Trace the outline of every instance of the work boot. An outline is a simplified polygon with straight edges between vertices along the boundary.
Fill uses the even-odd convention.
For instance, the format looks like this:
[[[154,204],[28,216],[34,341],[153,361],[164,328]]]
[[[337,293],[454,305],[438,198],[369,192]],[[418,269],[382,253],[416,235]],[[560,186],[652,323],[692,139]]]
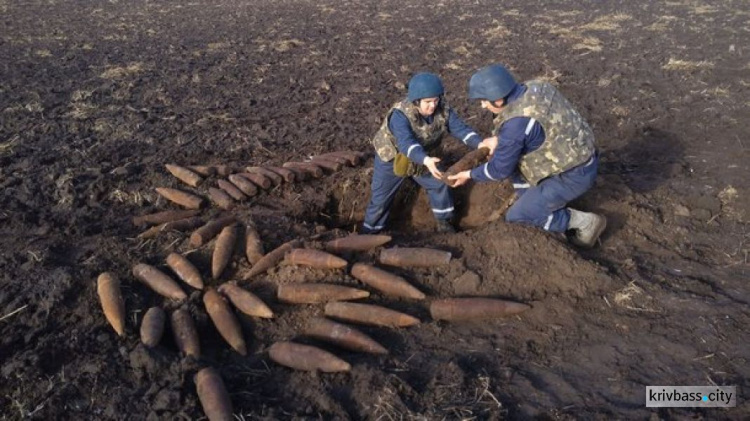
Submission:
[[[439,233],[454,233],[457,231],[456,230],[453,226],[449,220],[437,220],[437,227],[436,231]]]
[[[361,225],[358,233],[360,234],[364,234],[373,235],[378,234],[383,230],[377,229],[372,229],[368,228],[363,225]]]
[[[606,227],[607,222],[605,217],[601,215],[579,211],[568,207],[570,215],[568,229],[575,230],[575,235],[571,238],[571,242],[576,245],[581,247],[590,248],[594,246]]]

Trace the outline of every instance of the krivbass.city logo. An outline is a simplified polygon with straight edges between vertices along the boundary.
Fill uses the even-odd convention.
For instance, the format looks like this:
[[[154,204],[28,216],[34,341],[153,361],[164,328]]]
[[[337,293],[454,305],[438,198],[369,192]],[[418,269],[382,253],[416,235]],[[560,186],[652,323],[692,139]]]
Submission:
[[[736,386],[646,386],[646,407],[736,407]]]

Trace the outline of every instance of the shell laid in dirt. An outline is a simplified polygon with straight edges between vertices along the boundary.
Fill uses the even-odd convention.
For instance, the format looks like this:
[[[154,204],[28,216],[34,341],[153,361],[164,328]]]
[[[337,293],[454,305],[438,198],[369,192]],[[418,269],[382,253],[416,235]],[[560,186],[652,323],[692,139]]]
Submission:
[[[305,335],[335,344],[343,348],[359,352],[363,352],[377,354],[387,354],[388,350],[368,336],[349,326],[323,318],[314,318],[308,325],[304,332]]]
[[[201,354],[199,336],[192,317],[187,310],[182,308],[174,311],[171,318],[172,324],[172,330],[175,342],[181,352],[187,356],[199,358]]]
[[[140,334],[141,342],[147,347],[155,347],[160,342],[164,332],[166,320],[166,314],[161,307],[152,307],[144,315],[140,329]]]
[[[330,302],[326,304],[324,311],[325,315],[338,319],[351,322],[377,326],[390,327],[407,327],[416,325],[420,323],[419,319],[407,314],[376,305],[355,303],[334,302]]]
[[[173,279],[155,267],[147,264],[137,264],[132,270],[134,276],[150,287],[154,291],[163,296],[175,300],[184,300],[188,297],[185,293]]]
[[[223,381],[218,372],[214,369],[209,367],[201,370],[194,376],[195,387],[204,412],[209,421],[232,421],[234,420],[232,403],[229,394]]]
[[[200,209],[203,203],[203,198],[177,189],[160,187],[155,189],[162,197],[188,209]]]
[[[120,336],[124,336],[126,314],[125,313],[125,304],[121,292],[119,279],[114,275],[108,272],[101,273],[97,280],[97,291],[105,317],[116,333]]]
[[[351,275],[355,278],[387,295],[393,296],[420,300],[425,298],[425,294],[420,291],[410,284],[403,278],[381,269],[362,263],[356,263],[351,270]]]
[[[286,253],[285,258],[286,263],[311,267],[321,269],[336,269],[345,268],[348,264],[346,260],[332,254],[322,251],[314,249],[309,249],[299,248],[297,249],[293,249]]]
[[[179,278],[192,287],[201,290],[204,286],[203,281],[199,271],[185,256],[173,252],[168,255],[166,259],[166,263]]]
[[[238,227],[236,224],[232,224],[223,228],[216,241],[212,259],[212,275],[214,279],[218,279],[229,264],[234,253],[236,242],[237,244]]]
[[[337,372],[348,371],[352,368],[349,363],[326,351],[312,346],[304,345],[291,342],[275,342],[268,350],[270,358],[277,363],[297,370],[308,371]]]
[[[341,301],[361,299],[369,297],[370,293],[367,291],[355,288],[338,285],[309,283],[299,284],[290,283],[290,284],[279,285],[277,293],[278,299],[283,302],[298,304],[313,304],[334,301]]]
[[[227,282],[218,287],[218,291],[227,297],[232,304],[241,312],[249,316],[265,318],[273,318],[274,315],[272,311],[261,299],[251,292],[244,289],[232,282]]]
[[[233,349],[243,356],[247,354],[247,347],[242,332],[241,326],[228,304],[218,292],[211,288],[206,290],[203,298],[204,304],[207,312],[220,334]]]

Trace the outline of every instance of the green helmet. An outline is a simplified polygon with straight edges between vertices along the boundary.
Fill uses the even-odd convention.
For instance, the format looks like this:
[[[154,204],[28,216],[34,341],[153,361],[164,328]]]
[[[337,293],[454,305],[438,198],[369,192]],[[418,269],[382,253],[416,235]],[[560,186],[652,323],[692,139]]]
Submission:
[[[518,84],[512,74],[503,66],[499,64],[494,64],[481,69],[473,74],[469,82],[469,98],[473,100],[482,99],[492,101],[496,101],[505,98],[515,87]]]

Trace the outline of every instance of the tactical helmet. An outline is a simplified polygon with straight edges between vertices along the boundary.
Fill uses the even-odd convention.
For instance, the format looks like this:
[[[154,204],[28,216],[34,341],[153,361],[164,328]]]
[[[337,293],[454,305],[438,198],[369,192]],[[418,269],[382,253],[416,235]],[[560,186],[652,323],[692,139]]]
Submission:
[[[512,74],[503,66],[498,64],[494,64],[481,69],[472,75],[469,82],[469,98],[473,100],[480,99],[488,100],[493,102],[504,98],[513,90],[517,83]]]
[[[411,78],[408,85],[408,101],[412,102],[424,98],[440,97],[444,92],[444,87],[439,77],[431,73],[418,73]]]

